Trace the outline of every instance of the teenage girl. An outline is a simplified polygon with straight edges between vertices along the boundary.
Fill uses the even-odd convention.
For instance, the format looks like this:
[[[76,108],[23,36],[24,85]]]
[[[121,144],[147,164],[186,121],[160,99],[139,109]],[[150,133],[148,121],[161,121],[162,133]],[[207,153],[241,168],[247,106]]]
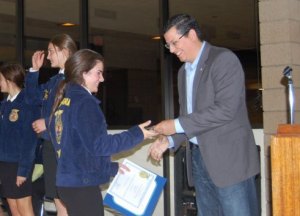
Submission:
[[[32,67],[26,77],[26,87],[28,103],[41,105],[42,109],[41,115],[42,119],[32,124],[35,132],[40,133],[44,140],[43,147],[43,160],[45,184],[45,196],[48,198],[53,199],[56,206],[58,216],[66,216],[67,214],[65,207],[58,197],[55,185],[56,165],[56,158],[52,143],[50,141],[48,132],[45,127],[44,120],[48,118],[50,114],[58,84],[64,77],[65,62],[77,49],[76,44],[70,36],[66,34],[60,34],[53,37],[48,44],[47,58],[50,62],[52,68],[59,68],[58,74],[50,78],[48,82],[40,85],[38,80],[39,78],[39,71],[43,64],[45,55],[44,51],[36,51],[32,57]]]
[[[69,215],[72,216],[80,216],[84,215],[93,216],[100,216],[104,215],[101,191],[99,185],[109,182],[110,178],[116,175],[119,168],[118,163],[111,162],[111,155],[132,148],[142,142],[143,140],[157,135],[154,131],[146,130],[145,127],[149,125],[151,121],[135,126],[124,132],[117,134],[109,135],[107,131],[107,124],[103,113],[100,107],[100,101],[91,94],[98,92],[99,85],[104,81],[103,72],[104,68],[102,55],[88,49],[84,49],[77,52],[66,61],[65,68],[65,78],[61,83],[58,89],[52,113],[47,124],[49,124],[51,139],[56,151],[58,162],[56,180],[58,194],[65,204]]]
[[[32,186],[31,179],[35,155],[35,151],[37,143],[37,137],[31,126],[32,122],[37,119],[39,112],[38,107],[29,105],[25,102],[25,96],[23,88],[25,72],[21,65],[14,63],[6,63],[0,67],[0,85],[1,91],[8,94],[7,98],[1,101],[0,108],[0,192],[1,196],[6,198],[12,215],[15,216],[34,216],[32,205]]]

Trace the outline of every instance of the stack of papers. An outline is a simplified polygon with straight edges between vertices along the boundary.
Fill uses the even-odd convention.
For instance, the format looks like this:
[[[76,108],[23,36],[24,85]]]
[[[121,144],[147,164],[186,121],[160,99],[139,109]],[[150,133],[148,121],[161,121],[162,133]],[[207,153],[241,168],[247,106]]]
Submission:
[[[118,173],[113,180],[108,189],[106,195],[104,199],[104,204],[117,211],[124,215],[131,216],[137,215],[142,216],[146,216],[152,215],[160,195],[166,182],[166,179],[151,172],[126,159],[122,163],[131,170],[124,173]]]

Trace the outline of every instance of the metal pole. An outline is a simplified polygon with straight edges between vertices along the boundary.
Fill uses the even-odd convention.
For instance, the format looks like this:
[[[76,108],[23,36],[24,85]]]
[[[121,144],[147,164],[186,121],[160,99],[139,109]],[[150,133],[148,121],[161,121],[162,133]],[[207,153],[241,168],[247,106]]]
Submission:
[[[289,79],[288,83],[289,95],[289,104],[290,110],[289,108],[290,118],[290,124],[294,124],[294,103],[295,105],[294,97],[294,90],[293,83],[292,79]]]
[[[17,19],[16,26],[16,58],[18,62],[22,65],[24,64],[24,1],[22,0],[17,0],[16,3],[16,21]]]
[[[167,53],[164,47],[163,42],[164,41],[161,37],[160,49],[161,63],[161,76],[162,94],[163,116],[164,119],[169,119],[174,117],[173,96],[173,84],[172,71],[170,65],[171,55]],[[159,12],[160,24],[159,22],[160,36],[162,37],[162,30],[169,17],[169,0],[160,0],[159,8]],[[170,184],[168,180],[164,190],[164,215],[170,215]],[[163,175],[169,179],[170,177],[170,159],[169,154],[170,153],[166,152],[163,158]]]
[[[88,13],[89,15],[88,6],[88,0],[80,0],[80,20],[80,48],[89,48],[88,45],[88,34],[89,26]]]
[[[295,103],[294,96],[294,90],[292,78],[292,67],[291,69],[288,65],[284,70],[283,73],[286,78],[287,76],[288,82],[288,88],[289,110],[289,122],[290,124],[294,124],[294,107]]]

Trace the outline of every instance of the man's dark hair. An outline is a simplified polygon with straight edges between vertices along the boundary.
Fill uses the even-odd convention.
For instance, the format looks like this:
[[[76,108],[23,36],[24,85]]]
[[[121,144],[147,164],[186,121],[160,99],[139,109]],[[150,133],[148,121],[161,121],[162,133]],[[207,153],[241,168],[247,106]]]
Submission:
[[[191,29],[194,29],[201,42],[202,40],[202,33],[200,28],[199,25],[195,19],[189,15],[185,14],[178,14],[171,17],[166,24],[163,30],[165,34],[170,28],[175,27],[178,33],[182,35],[186,35]]]

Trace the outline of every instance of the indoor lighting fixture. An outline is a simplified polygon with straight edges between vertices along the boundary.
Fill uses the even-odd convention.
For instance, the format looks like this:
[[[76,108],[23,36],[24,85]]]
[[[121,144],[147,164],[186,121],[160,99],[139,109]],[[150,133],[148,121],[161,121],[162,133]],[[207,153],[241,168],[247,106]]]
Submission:
[[[154,40],[160,40],[161,39],[160,36],[155,36],[151,38]]]
[[[59,24],[64,27],[72,27],[76,25],[74,23],[66,22],[64,23]]]

